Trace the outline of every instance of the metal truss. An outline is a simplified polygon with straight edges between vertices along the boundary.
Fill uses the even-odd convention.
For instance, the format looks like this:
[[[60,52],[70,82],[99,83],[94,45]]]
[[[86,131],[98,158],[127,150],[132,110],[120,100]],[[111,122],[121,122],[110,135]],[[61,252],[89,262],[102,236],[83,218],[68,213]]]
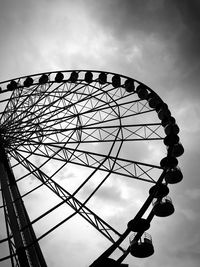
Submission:
[[[39,180],[52,191],[75,211],[74,215],[78,213],[80,215],[86,220],[102,234],[113,243],[115,242],[116,236],[119,237],[120,233],[112,227],[92,211],[86,206],[86,200],[83,204],[65,189],[48,176],[27,159],[17,152],[16,151],[16,156],[12,156],[18,161],[30,172]],[[69,219],[73,216],[71,215],[70,214]]]

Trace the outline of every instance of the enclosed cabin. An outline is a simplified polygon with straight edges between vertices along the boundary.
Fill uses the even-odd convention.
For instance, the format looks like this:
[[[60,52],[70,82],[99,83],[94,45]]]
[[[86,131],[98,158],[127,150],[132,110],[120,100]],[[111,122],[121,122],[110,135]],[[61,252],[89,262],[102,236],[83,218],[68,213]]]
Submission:
[[[39,79],[39,84],[42,85],[43,85],[48,82],[49,78],[47,74],[42,74],[42,75]]]
[[[153,194],[154,198],[152,203],[153,205],[153,211],[155,215],[161,217],[165,217],[169,216],[174,213],[174,209],[175,211],[171,198],[168,196],[167,196],[169,192],[169,189],[166,184],[161,184],[151,187],[149,191],[150,195]]]
[[[165,175],[165,179],[166,183],[171,184],[175,184],[180,182],[181,180],[182,182],[183,176],[183,175],[179,167],[174,167],[176,168],[172,168],[168,169]]]
[[[154,251],[154,246],[153,248],[152,240],[151,236],[147,233],[145,232],[139,239],[138,241],[136,237],[137,234],[135,233],[131,236],[130,237],[130,252],[132,256],[140,258],[145,258],[150,256],[153,255]]]
[[[153,203],[153,211],[156,216],[161,217],[166,217],[172,215],[174,212],[175,211],[174,206],[170,197],[168,196],[165,197],[161,199],[154,199],[152,205]]]
[[[63,73],[62,72],[58,72],[55,77],[55,82],[59,83],[63,81],[64,77]]]
[[[89,84],[90,83],[93,81],[93,75],[91,71],[87,71],[85,74],[85,82]]]

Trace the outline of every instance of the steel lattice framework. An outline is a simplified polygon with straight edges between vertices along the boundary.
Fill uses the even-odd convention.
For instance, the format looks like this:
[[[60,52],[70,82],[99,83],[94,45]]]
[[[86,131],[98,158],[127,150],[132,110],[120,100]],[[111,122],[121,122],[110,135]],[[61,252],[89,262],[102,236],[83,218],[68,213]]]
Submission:
[[[178,162],[171,163],[175,157],[174,146],[181,146],[177,133],[173,129],[167,132],[162,128],[168,125],[176,125],[175,120],[172,116],[167,106],[155,92],[147,86],[136,80],[116,73],[82,70],[63,71],[43,73],[19,78],[0,83],[1,88],[0,101],[2,108],[0,114],[1,185],[2,201],[1,208],[4,212],[6,236],[1,239],[1,244],[8,244],[9,254],[1,256],[1,261],[9,260],[12,266],[46,266],[38,241],[77,214],[81,216],[113,244],[90,266],[102,266],[102,261],[106,267],[105,261],[117,248],[123,253],[113,266],[118,266],[130,252],[130,247],[126,249],[122,248],[121,243],[132,230],[130,226],[122,234],[89,207],[88,203],[111,176],[135,180],[155,185],[158,190],[159,184],[165,184],[164,179],[167,171],[177,166]],[[27,196],[34,194],[40,187],[46,187],[56,196],[60,199],[59,203],[36,218],[30,219],[23,202]],[[139,147],[153,142],[167,149],[167,155],[162,162],[154,160],[150,163],[135,159],[126,152],[128,146],[134,150],[134,144]],[[58,223],[36,238],[33,228],[34,224],[62,205],[70,206],[71,213]],[[67,188],[59,183],[59,177],[70,168],[81,174],[82,178],[74,188]],[[136,215],[134,221],[140,220],[149,207],[156,193],[155,189],[149,196],[142,207]],[[25,191],[21,190],[19,184],[34,177],[39,182],[36,186]],[[88,184],[99,177],[88,194],[82,197],[81,193]],[[151,210],[146,220],[150,222],[154,215]],[[138,240],[144,231],[140,230],[134,239]]]

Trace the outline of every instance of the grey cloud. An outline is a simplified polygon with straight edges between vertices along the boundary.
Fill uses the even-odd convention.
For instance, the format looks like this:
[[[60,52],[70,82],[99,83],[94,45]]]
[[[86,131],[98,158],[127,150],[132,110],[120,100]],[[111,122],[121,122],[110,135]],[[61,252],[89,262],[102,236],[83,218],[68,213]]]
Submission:
[[[199,264],[200,260],[200,254],[199,252],[191,251],[185,250],[187,251],[178,251],[177,253],[177,257],[183,258],[187,260],[189,259],[191,260],[192,258],[193,262],[196,262],[196,264]]]
[[[94,8],[98,8],[98,12],[95,14],[95,18],[99,19],[103,23],[104,27],[112,30],[116,36],[118,38],[122,40],[127,36],[135,31],[140,31],[141,33],[150,34],[154,33],[156,34],[169,35],[171,36],[174,24],[176,25],[176,29],[177,31],[177,26],[180,22],[180,17],[178,14],[177,8],[172,3],[172,1],[156,1],[136,0],[116,1],[111,0],[107,1],[102,1],[96,2]]]
[[[188,236],[188,240],[183,242],[181,246],[180,245],[170,249],[171,250],[170,253],[172,258],[173,256],[174,262],[177,261],[178,261],[181,259],[190,264],[190,266],[195,266],[193,267],[199,266],[200,258],[200,251],[199,253],[200,245],[200,239],[198,231],[198,228],[196,228],[196,232],[195,234],[195,230],[192,235]]]
[[[189,1],[185,0],[164,0],[160,1],[154,0],[127,0],[123,1],[117,0],[109,0],[107,1],[91,1],[91,10],[95,20],[104,27],[104,30],[112,34],[116,39],[118,41],[122,43],[125,50],[125,45],[131,45],[125,41],[131,38],[132,45],[139,38],[146,42],[145,47],[144,59],[142,60],[148,61],[150,51],[148,51],[149,40],[152,36],[163,43],[167,52],[173,59],[174,63],[174,67],[180,75],[177,77],[183,86],[191,88],[198,93],[197,87],[199,83],[199,76],[200,66],[199,62],[200,56],[200,2],[196,0]],[[157,56],[155,53],[154,57],[159,57],[159,50]]]
[[[97,197],[104,200],[105,202],[105,200],[111,202],[109,201],[117,203],[120,202],[122,205],[123,199],[121,195],[121,190],[118,188],[114,186],[110,186],[112,187],[104,187],[103,190],[99,190],[99,192],[97,192],[96,197]]]
[[[181,38],[185,37],[185,42],[181,42],[178,44],[180,48],[185,46],[185,48],[197,47],[200,42],[200,36],[198,32],[200,28],[200,4],[198,0],[187,1],[187,0],[179,1],[181,0],[162,0],[158,1],[156,0],[152,1],[140,0],[127,0],[123,1],[117,0],[110,0],[108,1],[99,1],[94,3],[92,10],[96,9],[95,18],[101,22],[105,28],[111,30],[117,38],[122,40],[129,35],[133,35],[133,31],[137,31],[146,35],[151,34],[157,34],[162,38],[171,38],[173,42],[178,42],[180,37]],[[169,39],[165,41],[169,41]]]

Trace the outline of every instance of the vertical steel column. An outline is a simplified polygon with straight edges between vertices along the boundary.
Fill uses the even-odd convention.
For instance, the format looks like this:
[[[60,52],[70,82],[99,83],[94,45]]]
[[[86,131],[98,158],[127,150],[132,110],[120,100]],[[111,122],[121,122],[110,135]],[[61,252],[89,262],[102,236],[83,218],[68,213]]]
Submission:
[[[39,245],[36,239],[34,231],[31,224],[19,191],[15,179],[14,175],[10,167],[4,148],[0,146],[0,179],[2,191],[6,206],[8,215],[10,220],[10,226],[13,236],[14,241],[16,248],[16,253],[18,257],[21,267],[47,267]]]

